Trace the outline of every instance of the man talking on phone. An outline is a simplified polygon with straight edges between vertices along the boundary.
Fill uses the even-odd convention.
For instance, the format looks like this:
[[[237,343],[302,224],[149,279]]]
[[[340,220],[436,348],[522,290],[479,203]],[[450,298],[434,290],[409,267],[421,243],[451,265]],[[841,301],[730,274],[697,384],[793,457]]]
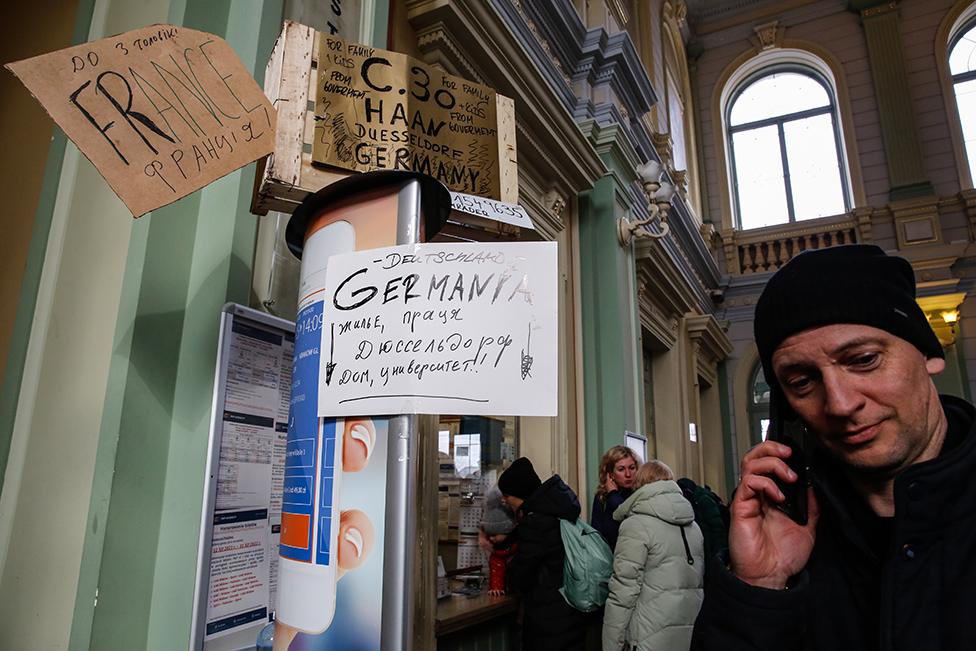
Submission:
[[[771,391],[770,438],[749,451],[742,461],[740,482],[732,501],[728,557],[715,557],[706,576],[705,598],[693,639],[694,649],[845,650],[976,649],[976,418],[976,410],[962,399],[939,395],[931,377],[945,369],[944,351],[915,300],[915,277],[909,263],[874,246],[854,245],[809,251],[796,256],[771,278],[757,303],[754,326],[762,366]],[[786,431],[810,442],[806,448],[782,443]]]

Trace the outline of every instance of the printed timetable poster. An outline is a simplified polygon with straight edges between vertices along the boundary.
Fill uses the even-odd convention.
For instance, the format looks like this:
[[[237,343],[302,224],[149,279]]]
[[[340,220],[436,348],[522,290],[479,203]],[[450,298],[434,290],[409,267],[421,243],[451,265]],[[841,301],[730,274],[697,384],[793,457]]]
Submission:
[[[323,320],[321,374],[319,380],[319,414],[323,416],[404,413],[482,415],[555,416],[557,408],[557,245],[551,242],[485,243],[413,244],[333,256],[326,273],[325,296],[329,308]]]
[[[224,379],[224,400],[221,413],[221,436],[213,528],[205,635],[208,642],[251,627],[255,632],[267,621],[275,602],[277,586],[277,550],[280,531],[283,478],[294,339],[292,334],[236,317],[229,325],[230,344]]]

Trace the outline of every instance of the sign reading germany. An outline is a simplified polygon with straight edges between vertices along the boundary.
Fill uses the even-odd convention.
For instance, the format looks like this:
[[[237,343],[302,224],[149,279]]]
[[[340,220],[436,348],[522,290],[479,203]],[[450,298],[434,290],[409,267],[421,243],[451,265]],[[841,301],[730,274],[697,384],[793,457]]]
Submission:
[[[135,217],[170,203],[273,151],[276,116],[271,104],[230,46],[213,34],[170,25],[155,25],[6,65],[18,77],[73,142],[94,165]]]
[[[450,75],[405,55],[355,44],[322,33],[320,42],[315,114],[315,132],[312,155],[315,162],[358,171],[393,169],[418,171],[438,179],[455,192],[500,199],[496,95],[493,89]]]

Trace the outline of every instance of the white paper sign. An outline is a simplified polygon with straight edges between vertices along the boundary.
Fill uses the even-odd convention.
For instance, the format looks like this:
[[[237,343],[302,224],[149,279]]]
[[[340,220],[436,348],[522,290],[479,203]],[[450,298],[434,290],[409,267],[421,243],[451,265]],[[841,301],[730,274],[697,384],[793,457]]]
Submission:
[[[338,255],[330,258],[326,274],[324,324],[322,330],[319,405],[319,416],[355,416],[402,413],[555,416],[557,408],[557,254],[556,243],[513,243],[415,244]]]
[[[529,229],[535,230],[533,223],[524,208],[519,205],[495,200],[483,197],[455,192],[451,192],[452,208],[461,212]]]

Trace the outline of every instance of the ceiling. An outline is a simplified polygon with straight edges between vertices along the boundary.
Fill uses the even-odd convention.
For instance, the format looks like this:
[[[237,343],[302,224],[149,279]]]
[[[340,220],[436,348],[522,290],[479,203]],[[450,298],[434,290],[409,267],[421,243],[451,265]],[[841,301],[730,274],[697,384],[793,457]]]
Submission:
[[[783,0],[686,0],[689,16],[696,22],[701,22],[741,12],[761,6],[770,6],[778,4]]]

